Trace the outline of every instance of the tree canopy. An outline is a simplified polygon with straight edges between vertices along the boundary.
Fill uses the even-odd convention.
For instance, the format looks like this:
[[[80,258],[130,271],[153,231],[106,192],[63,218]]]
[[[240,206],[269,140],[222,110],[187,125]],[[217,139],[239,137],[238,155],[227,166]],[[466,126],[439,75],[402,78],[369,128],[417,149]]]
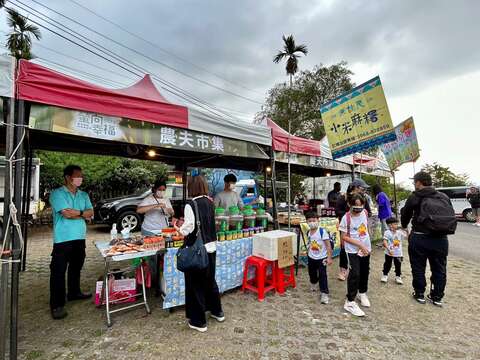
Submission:
[[[256,117],[257,122],[261,122],[266,118],[270,118],[285,130],[288,130],[288,120],[291,119],[291,133],[294,135],[312,139],[320,140],[325,134],[319,110],[321,105],[352,89],[355,86],[351,79],[352,72],[348,68],[346,62],[341,62],[327,67],[320,64],[311,70],[302,71],[295,76],[295,80],[290,88],[287,83],[276,84],[269,92],[265,104]]]
[[[470,185],[470,180],[468,174],[456,174],[447,167],[441,165],[436,162],[431,164],[427,164],[422,167],[422,171],[424,171],[430,174],[432,178],[433,182],[433,186],[438,187],[444,187],[465,186]]]

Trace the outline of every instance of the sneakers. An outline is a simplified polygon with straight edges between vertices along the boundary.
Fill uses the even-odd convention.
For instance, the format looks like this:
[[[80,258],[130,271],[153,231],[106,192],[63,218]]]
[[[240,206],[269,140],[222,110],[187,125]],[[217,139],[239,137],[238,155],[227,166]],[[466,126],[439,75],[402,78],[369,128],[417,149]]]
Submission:
[[[349,302],[348,299],[345,301],[344,308],[345,310],[353,315],[358,317],[362,317],[366,315],[365,314],[364,312],[358,305],[355,301],[353,301]]]
[[[433,298],[431,294],[427,295],[428,300],[432,302],[432,304],[439,307],[443,307],[443,304],[441,299],[437,299]]]
[[[403,281],[401,277],[399,276],[398,275],[395,279],[396,284],[401,285],[403,285]]]
[[[421,294],[414,292],[412,295],[415,300],[419,303],[421,304],[425,304],[426,303],[425,298],[423,294]]]
[[[318,285],[316,284],[310,284],[310,291],[312,292],[316,292],[318,288]]]
[[[56,320],[59,320],[64,318],[67,317],[68,313],[66,311],[64,307],[59,307],[51,310],[52,318]]]
[[[321,303],[322,304],[329,304],[329,295],[325,293],[321,293],[320,297]]]
[[[388,275],[382,275],[381,279],[379,280],[383,283],[387,283],[388,281]]]
[[[223,322],[225,321],[225,317],[223,312],[220,313],[216,315],[212,313],[210,314],[210,318],[211,317],[218,321],[219,322]]]
[[[369,307],[371,306],[370,302],[366,293],[358,293],[357,297],[360,301],[361,306],[365,307]]]
[[[206,325],[202,327],[198,327],[191,324],[189,320],[188,323],[189,328],[190,328],[199,332],[203,333],[207,331],[207,327]]]

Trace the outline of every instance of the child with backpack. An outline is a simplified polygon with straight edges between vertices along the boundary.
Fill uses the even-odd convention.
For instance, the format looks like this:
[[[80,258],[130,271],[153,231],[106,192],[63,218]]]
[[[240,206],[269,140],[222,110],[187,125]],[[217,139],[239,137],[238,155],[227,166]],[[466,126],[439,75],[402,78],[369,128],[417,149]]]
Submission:
[[[389,217],[386,221],[388,228],[385,232],[383,238],[383,246],[385,250],[385,260],[383,268],[383,274],[381,278],[382,283],[388,283],[388,275],[392,266],[392,262],[394,263],[396,276],[395,281],[397,284],[402,285],[403,281],[401,277],[401,264],[403,260],[403,256],[402,243],[406,236],[405,231],[398,229],[399,221],[394,217]]]
[[[332,248],[329,234],[326,230],[319,226],[318,215],[313,212],[306,213],[306,219],[309,227],[308,236],[308,268],[311,286],[311,291],[316,291],[317,283],[319,283],[320,293],[320,299],[322,304],[329,304],[329,294],[327,272],[327,265],[332,265]]]
[[[349,266],[349,273],[347,281],[347,298],[344,307],[345,310],[358,317],[365,316],[364,312],[358,305],[355,300],[358,296],[360,303],[363,307],[370,307],[371,305],[367,295],[368,286],[371,246],[370,237],[368,229],[368,214],[365,208],[366,198],[360,194],[354,194],[349,197],[348,202],[350,206],[350,210],[344,216],[341,221],[339,228],[343,242],[344,240]]]

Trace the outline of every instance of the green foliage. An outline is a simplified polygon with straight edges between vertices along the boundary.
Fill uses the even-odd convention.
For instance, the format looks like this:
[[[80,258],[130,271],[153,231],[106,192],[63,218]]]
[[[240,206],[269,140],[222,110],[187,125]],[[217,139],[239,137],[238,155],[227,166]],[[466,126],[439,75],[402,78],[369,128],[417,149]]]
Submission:
[[[288,121],[291,120],[291,134],[302,137],[319,140],[325,135],[325,133],[319,110],[321,105],[352,89],[355,86],[351,79],[352,72],[347,68],[345,61],[328,67],[318,65],[312,70],[303,71],[295,77],[295,81],[291,87],[284,83],[275,85],[275,87],[269,91],[265,104],[260,112],[256,115],[256,121],[259,122],[266,118],[270,118],[283,128],[288,131]]]
[[[41,39],[41,34],[38,27],[29,23],[27,18],[12,9],[7,9],[8,17],[7,21],[11,31],[7,38],[6,46],[10,50],[10,54],[17,59],[26,59],[28,60],[34,58],[31,52],[32,42],[32,36],[39,40]]]
[[[432,164],[427,164],[422,167],[422,171],[429,173],[432,177],[433,182],[433,186],[438,187],[447,187],[462,186],[466,186],[471,184],[468,174],[456,174],[449,169],[449,167],[445,167],[435,162]]]
[[[283,50],[278,52],[276,56],[274,57],[273,62],[278,64],[281,60],[285,59],[287,60],[286,65],[286,72],[290,77],[290,87],[292,84],[292,76],[296,74],[298,70],[298,59],[301,54],[307,55],[308,51],[307,46],[303,44],[301,45],[296,45],[293,35],[289,35],[287,38],[284,34],[282,38],[283,39],[284,45]]]
[[[40,189],[42,194],[48,193],[52,190],[64,184],[63,175],[63,170],[65,166],[72,164],[78,165],[83,169],[84,177],[83,189],[90,193],[91,197],[96,200],[110,196],[113,194],[128,194],[135,193],[148,187],[157,179],[165,179],[167,174],[167,168],[164,164],[160,164],[152,161],[147,161],[135,160],[105,156],[100,156],[42,151],[37,151],[35,155],[40,158],[42,164],[40,172]]]

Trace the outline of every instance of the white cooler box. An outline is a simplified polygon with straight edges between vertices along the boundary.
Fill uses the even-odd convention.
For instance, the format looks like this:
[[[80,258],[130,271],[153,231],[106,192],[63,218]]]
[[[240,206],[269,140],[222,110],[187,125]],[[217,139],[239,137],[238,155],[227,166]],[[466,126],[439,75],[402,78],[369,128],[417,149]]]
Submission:
[[[274,261],[278,259],[278,239],[286,237],[290,237],[292,241],[292,250],[294,256],[298,255],[297,254],[297,234],[293,232],[290,232],[282,230],[274,230],[253,235],[253,244],[252,255],[260,257],[265,259]]]

